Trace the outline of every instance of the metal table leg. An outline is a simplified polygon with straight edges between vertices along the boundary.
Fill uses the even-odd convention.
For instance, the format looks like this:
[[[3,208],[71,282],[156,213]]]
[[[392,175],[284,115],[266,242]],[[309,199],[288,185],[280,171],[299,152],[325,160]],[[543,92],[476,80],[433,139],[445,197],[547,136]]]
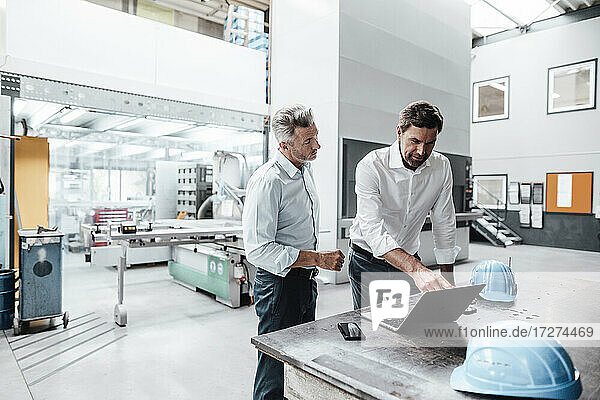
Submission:
[[[114,309],[114,320],[116,324],[122,327],[127,325],[127,311],[123,303],[124,291],[124,274],[126,267],[127,243],[126,241],[123,241],[121,245],[122,249],[122,254],[119,260],[118,267],[118,301]]]

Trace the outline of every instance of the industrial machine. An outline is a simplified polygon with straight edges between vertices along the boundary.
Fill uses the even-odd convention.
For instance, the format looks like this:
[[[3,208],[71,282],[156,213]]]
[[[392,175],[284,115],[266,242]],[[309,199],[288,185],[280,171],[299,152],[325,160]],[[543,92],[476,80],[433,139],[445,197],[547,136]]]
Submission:
[[[84,242],[89,250],[89,257],[86,253],[86,261],[90,262],[91,267],[95,268],[102,267],[117,267],[119,258],[121,254],[121,246],[117,243],[112,243],[108,241],[108,235],[109,223],[92,225],[88,224],[81,224],[81,231],[84,238]],[[127,256],[129,265],[157,263],[164,263],[171,259],[171,253],[169,249],[164,247],[158,247],[154,248],[129,248]],[[123,221],[126,230],[131,229],[136,231],[128,233],[134,233],[138,230],[145,231],[149,229],[158,229],[162,227],[167,228],[170,220],[166,220],[164,223],[159,221],[153,224],[145,222],[138,222],[136,223]],[[119,223],[112,223],[113,229],[118,229]],[[95,245],[100,242],[103,245]]]
[[[215,295],[216,300],[234,308],[251,303],[252,296],[251,290],[256,268],[246,261],[242,239],[234,238],[234,240],[196,245],[175,246],[169,266],[169,273],[177,282],[193,289],[210,293]],[[241,218],[245,193],[245,185],[249,175],[245,156],[240,153],[218,151],[214,153],[212,169],[212,186],[214,193],[199,206],[196,214],[200,221],[208,226],[218,226],[220,221],[230,221],[225,224],[238,227],[241,235]],[[197,185],[203,185],[203,179],[197,179]],[[203,219],[212,214],[216,219]],[[201,192],[202,186],[198,186],[196,193]]]
[[[87,243],[101,243],[105,246],[90,246],[90,261],[93,266],[107,266],[116,265],[118,269],[118,301],[114,310],[114,319],[119,326],[127,325],[127,311],[123,303],[125,270],[133,264],[168,261],[168,271],[176,282],[186,287],[213,295],[217,301],[234,308],[252,303],[252,285],[256,268],[246,260],[242,239],[241,217],[243,209],[244,187],[249,175],[245,155],[238,153],[218,151],[214,154],[212,167],[199,164],[180,166],[177,171],[177,213],[185,212],[185,219],[139,219],[115,221],[108,220],[98,224],[82,224],[82,231]]]
[[[212,195],[212,186],[213,170],[212,166],[197,164],[188,164],[178,167],[177,184],[177,212],[179,216],[183,212],[186,218],[199,219],[198,212],[200,205]],[[212,217],[212,210],[209,208],[201,218],[208,218]]]
[[[216,300],[233,308],[251,304],[252,293],[251,289],[256,269],[245,259],[243,245],[239,239],[234,241],[219,242],[195,245],[186,245],[178,246],[173,249],[173,261],[169,261],[169,273],[178,283],[197,291],[203,291],[213,294]]]
[[[57,230],[38,227],[38,229],[24,229],[18,231],[20,239],[20,269],[19,302],[18,311],[15,315],[14,324],[14,335],[19,335],[22,330],[23,323],[28,323],[32,321],[62,317],[65,329],[69,320],[68,312],[62,312],[62,240],[63,234]]]
[[[127,257],[129,248],[148,249],[158,247],[168,248],[172,253],[168,271],[177,281],[185,283],[189,287],[197,288],[215,295],[217,300],[232,307],[238,307],[247,303],[250,298],[251,280],[255,273],[254,267],[246,261],[242,243],[239,237],[243,231],[240,224],[224,220],[173,220],[169,227],[149,230],[137,229],[135,233],[120,233],[116,226],[109,225],[108,240],[113,243],[120,243],[121,251],[118,267],[118,300],[114,310],[114,320],[119,326],[127,325],[127,311],[123,302],[124,296],[124,277],[128,261]]]

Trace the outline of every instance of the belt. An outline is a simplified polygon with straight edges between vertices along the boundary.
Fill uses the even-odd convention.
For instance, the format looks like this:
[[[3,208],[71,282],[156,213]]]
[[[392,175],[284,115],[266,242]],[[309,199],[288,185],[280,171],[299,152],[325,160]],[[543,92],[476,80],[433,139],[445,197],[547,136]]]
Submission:
[[[369,258],[375,258],[372,253],[365,249],[351,242],[350,245],[351,249],[357,253]],[[380,260],[376,259],[379,261],[386,262],[385,260]]]
[[[287,273],[286,277],[293,276],[301,277],[303,278],[312,279],[317,276],[319,272],[317,268],[303,268],[299,267],[301,268],[291,268],[289,272]]]
[[[372,253],[365,249],[351,242],[350,241],[350,246],[352,250],[359,254],[360,254],[365,257],[372,258],[374,261],[390,265],[386,260],[383,260],[375,258]],[[417,252],[413,256],[416,258],[420,261],[422,260]]]

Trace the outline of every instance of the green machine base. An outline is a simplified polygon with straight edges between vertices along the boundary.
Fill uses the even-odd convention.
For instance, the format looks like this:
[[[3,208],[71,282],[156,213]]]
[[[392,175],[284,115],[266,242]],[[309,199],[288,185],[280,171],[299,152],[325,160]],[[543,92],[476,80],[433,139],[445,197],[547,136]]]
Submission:
[[[215,252],[207,253],[185,245],[176,247],[174,257],[175,261],[169,261],[168,266],[169,274],[177,281],[185,286],[200,290],[215,295],[216,300],[231,307],[236,308],[250,303],[247,284],[239,282],[239,272],[235,268],[242,263],[240,255],[232,253],[223,253],[223,257],[218,256]]]

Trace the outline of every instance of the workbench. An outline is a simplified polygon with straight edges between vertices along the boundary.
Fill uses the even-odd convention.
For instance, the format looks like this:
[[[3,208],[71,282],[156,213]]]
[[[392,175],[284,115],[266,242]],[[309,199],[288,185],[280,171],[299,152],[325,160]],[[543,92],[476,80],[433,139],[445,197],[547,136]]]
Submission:
[[[337,328],[337,322],[355,322],[364,327],[366,322],[358,309],[283,330],[254,337],[250,340],[258,350],[284,362],[285,380],[285,395],[289,400],[310,399],[344,400],[355,399],[434,399],[497,398],[455,391],[450,386],[450,376],[454,368],[463,364],[466,352],[466,339],[461,347],[421,347],[412,339],[381,327],[377,331],[365,330],[366,341],[344,341]],[[476,304],[477,312],[471,315],[462,315],[457,322],[462,326],[473,326],[499,320],[520,320],[528,322],[561,322],[600,323],[600,282],[572,278],[566,273],[515,273],[519,287],[518,297],[514,303],[492,303],[478,300]],[[562,341],[580,375],[583,387],[582,399],[600,399],[600,345],[599,341],[577,342],[580,347],[571,347],[577,343]],[[411,296],[411,308],[422,294]]]

